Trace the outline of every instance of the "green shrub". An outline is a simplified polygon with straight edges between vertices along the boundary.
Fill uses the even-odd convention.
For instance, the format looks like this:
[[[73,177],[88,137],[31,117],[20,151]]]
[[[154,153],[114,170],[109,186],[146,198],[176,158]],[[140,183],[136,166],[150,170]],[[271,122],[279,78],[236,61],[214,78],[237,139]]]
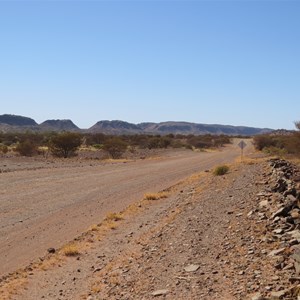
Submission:
[[[51,152],[54,156],[68,158],[66,157],[74,156],[76,151],[77,151],[81,144],[81,135],[77,133],[65,132],[57,135],[51,138],[49,145],[49,148]]]
[[[217,176],[225,175],[227,172],[228,174],[229,168],[227,165],[222,165],[217,167],[216,167],[213,172],[214,175]]]

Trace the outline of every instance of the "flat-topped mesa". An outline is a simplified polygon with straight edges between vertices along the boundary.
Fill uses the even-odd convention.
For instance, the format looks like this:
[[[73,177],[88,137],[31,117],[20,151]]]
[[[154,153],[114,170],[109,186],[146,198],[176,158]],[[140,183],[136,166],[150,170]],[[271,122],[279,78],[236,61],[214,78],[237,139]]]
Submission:
[[[80,131],[80,128],[75,125],[71,120],[66,119],[60,120],[61,119],[58,119],[54,120],[47,120],[42,123],[39,125],[40,129],[44,130],[45,131]]]
[[[38,124],[33,119],[26,117],[17,115],[9,114],[2,114],[4,115],[0,115],[0,124],[3,124],[13,126],[37,126]]]

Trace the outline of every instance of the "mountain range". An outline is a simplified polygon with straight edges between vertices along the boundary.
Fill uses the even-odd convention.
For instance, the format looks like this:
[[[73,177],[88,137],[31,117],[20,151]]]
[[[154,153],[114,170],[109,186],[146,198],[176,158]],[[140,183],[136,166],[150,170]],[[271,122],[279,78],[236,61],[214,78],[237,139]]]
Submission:
[[[100,121],[98,122],[88,129],[81,129],[70,120],[47,120],[40,124],[30,118],[18,115],[4,114],[0,116],[0,132],[17,132],[32,131],[36,132],[55,131],[67,131],[91,133],[100,133],[116,135],[127,134],[158,134],[162,135],[171,134],[182,134],[186,135],[191,134],[195,135],[212,134],[241,135],[254,135],[271,132],[273,129],[265,128],[259,128],[243,126],[222,125],[216,124],[202,124],[187,122],[178,122],[172,121],[156,123],[152,122],[135,124],[117,120],[110,121],[106,120]]]

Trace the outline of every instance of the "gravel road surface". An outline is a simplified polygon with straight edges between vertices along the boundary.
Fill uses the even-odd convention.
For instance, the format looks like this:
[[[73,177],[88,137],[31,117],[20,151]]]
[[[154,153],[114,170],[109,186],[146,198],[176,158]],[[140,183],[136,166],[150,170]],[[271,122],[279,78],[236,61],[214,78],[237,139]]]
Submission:
[[[49,247],[57,248],[74,238],[87,229],[90,225],[101,222],[107,213],[123,210],[130,204],[142,198],[145,193],[159,191],[172,185],[192,174],[212,167],[221,163],[232,162],[239,156],[240,152],[236,144],[226,147],[221,151],[211,152],[176,151],[172,155],[151,160],[141,160],[124,163],[112,163],[90,166],[87,162],[84,166],[68,168],[65,164],[60,168],[51,169],[47,167],[35,170],[24,170],[0,174],[0,254],[0,276],[5,275],[36,260],[40,256],[44,255]]]

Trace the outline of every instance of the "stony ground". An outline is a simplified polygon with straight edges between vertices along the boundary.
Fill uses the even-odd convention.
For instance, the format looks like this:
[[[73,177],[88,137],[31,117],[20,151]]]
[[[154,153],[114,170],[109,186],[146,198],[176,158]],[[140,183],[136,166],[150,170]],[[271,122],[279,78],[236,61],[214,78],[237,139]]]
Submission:
[[[64,257],[62,251],[50,254],[39,263],[30,265],[25,271],[14,274],[15,279],[9,278],[1,282],[0,299],[65,299],[175,299],[249,299],[253,300],[274,299],[298,299],[299,267],[297,254],[300,237],[298,222],[300,212],[298,201],[297,169],[281,161],[249,160],[245,163],[232,165],[229,174],[222,176],[213,176],[212,172],[202,172],[177,185],[166,191],[168,197],[156,200],[143,200],[130,207],[121,214],[122,220],[99,224],[74,242],[79,252],[75,257]]]

